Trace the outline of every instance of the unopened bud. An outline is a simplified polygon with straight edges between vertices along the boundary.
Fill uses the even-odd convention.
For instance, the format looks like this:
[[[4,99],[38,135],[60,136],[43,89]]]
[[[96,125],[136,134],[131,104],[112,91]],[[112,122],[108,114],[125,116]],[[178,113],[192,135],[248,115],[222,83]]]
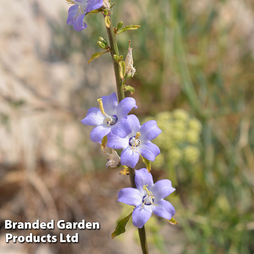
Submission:
[[[108,47],[102,42],[100,41],[97,41],[97,44],[100,48],[105,49]]]
[[[117,30],[121,29],[123,25],[123,21],[120,21],[117,25]]]
[[[119,58],[119,56],[115,54],[113,56],[114,61],[118,62]]]
[[[106,45],[107,47],[108,45],[108,44],[107,40],[102,37],[99,37],[99,41],[100,41]]]
[[[123,55],[120,55],[118,59],[118,61],[121,61],[123,59]]]

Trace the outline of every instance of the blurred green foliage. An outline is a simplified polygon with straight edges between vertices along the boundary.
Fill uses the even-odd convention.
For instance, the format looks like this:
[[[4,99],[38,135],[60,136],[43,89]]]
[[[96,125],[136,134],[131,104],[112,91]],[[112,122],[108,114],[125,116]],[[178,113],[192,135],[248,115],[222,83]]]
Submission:
[[[158,126],[163,132],[156,138],[154,142],[160,147],[161,153],[155,160],[153,166],[161,168],[166,165],[177,166],[181,161],[184,163],[188,163],[191,165],[197,162],[199,158],[199,150],[197,146],[199,142],[200,137],[199,136],[202,128],[201,124],[198,120],[194,118],[190,118],[187,112],[181,109],[176,109],[171,112],[161,112],[156,115],[154,119],[157,121]],[[151,119],[151,117],[145,119],[145,121]]]
[[[179,226],[184,230],[186,237],[181,243],[183,247],[183,253],[236,253],[247,254],[254,253],[253,239],[254,235],[254,210],[253,193],[254,189],[253,124],[253,88],[252,84],[254,80],[253,63],[251,48],[246,45],[247,36],[238,38],[235,28],[235,24],[240,21],[224,22],[221,12],[222,8],[227,8],[230,13],[230,0],[209,2],[200,11],[196,5],[203,1],[180,0],[162,1],[127,1],[117,1],[116,20],[119,20],[127,5],[131,5],[129,13],[137,15],[138,23],[125,17],[127,22],[142,25],[137,32],[128,34],[132,41],[134,60],[134,65],[137,70],[137,75],[131,84],[136,90],[135,97],[139,100],[140,115],[149,115],[156,119],[164,111],[172,111],[177,108],[184,108],[202,124],[202,130],[198,146],[200,153],[200,159],[193,164],[187,162],[164,168],[170,178],[177,186],[177,190],[180,200],[176,205],[176,218],[179,222]],[[169,125],[162,127],[167,134],[167,126],[169,135],[164,141],[168,147],[175,143],[168,140],[173,134]],[[162,156],[168,156],[162,139]],[[120,48],[126,48],[126,43],[119,39]],[[189,142],[196,139],[195,134],[190,134]],[[179,154],[183,154],[185,148],[181,147]],[[248,9],[248,1],[243,1]],[[161,143],[158,137],[157,142]]]

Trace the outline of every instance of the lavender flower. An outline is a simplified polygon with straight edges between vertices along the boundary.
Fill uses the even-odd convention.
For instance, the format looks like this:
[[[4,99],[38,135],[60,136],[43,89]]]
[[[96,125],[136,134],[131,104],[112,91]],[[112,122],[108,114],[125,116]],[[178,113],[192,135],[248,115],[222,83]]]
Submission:
[[[127,122],[127,118],[126,116],[132,108],[137,108],[135,99],[130,97],[124,98],[118,105],[116,93],[114,93],[109,96],[104,96],[98,100],[100,108],[93,107],[88,110],[87,115],[81,122],[86,125],[96,126],[92,131],[90,135],[91,140],[94,142],[100,143],[102,138],[107,135],[111,132],[120,137],[125,137],[131,132],[131,128]]]
[[[152,120],[147,122],[140,127],[139,119],[134,115],[129,115],[127,118],[127,124],[131,126],[131,132],[127,136],[123,138],[119,136],[113,135],[116,133],[111,133],[107,136],[108,140],[107,146],[116,149],[123,149],[121,156],[121,164],[134,168],[138,162],[140,153],[144,158],[149,160],[154,161],[155,157],[160,154],[160,150],[157,145],[156,145],[149,141],[152,140],[158,136],[161,132],[157,125],[156,121]]]
[[[69,25],[73,25],[73,27],[76,31],[80,31],[86,28],[87,26],[87,24],[83,22],[83,21],[85,14],[93,10],[95,10],[102,7],[103,3],[103,0],[67,0],[68,3],[74,4],[75,5],[71,6],[68,12],[67,23]]]
[[[148,173],[147,169],[143,168],[139,170],[135,170],[135,180],[136,188],[125,188],[119,191],[118,196],[118,201],[130,205],[135,206],[132,215],[133,224],[135,227],[142,228],[149,219],[152,213],[156,215],[164,218],[168,220],[172,218],[175,213],[175,210],[171,203],[163,199],[176,190],[173,188],[170,180],[166,179],[158,181],[154,185],[151,173]]]

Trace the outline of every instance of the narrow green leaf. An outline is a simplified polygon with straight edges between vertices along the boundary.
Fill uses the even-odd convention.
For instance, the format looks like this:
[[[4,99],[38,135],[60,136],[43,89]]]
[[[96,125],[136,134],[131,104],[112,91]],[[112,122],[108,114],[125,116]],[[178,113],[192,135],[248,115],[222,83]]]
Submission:
[[[119,64],[120,68],[119,72],[121,79],[123,79],[125,75],[125,62],[124,61],[120,61]]]
[[[111,24],[110,17],[111,16],[105,16],[105,24],[107,28],[109,28]]]
[[[141,155],[143,162],[144,162],[149,173],[151,172],[151,161],[148,160],[142,156]]]
[[[135,89],[131,86],[127,85],[129,86],[124,86],[124,91],[128,91],[131,92],[132,95],[135,91]]]
[[[136,30],[140,27],[142,26],[138,25],[129,25],[131,26],[126,26],[123,28],[117,31],[117,34],[119,34],[129,30]]]
[[[170,224],[175,225],[178,223],[173,217],[169,220],[166,219]]]
[[[88,65],[89,64],[94,60],[104,54],[108,52],[109,51],[103,51],[105,52],[100,52],[94,53],[88,61]]]
[[[112,239],[117,236],[124,233],[126,231],[125,228],[132,214],[132,211],[129,215],[119,221],[118,222],[115,230],[111,235]]]

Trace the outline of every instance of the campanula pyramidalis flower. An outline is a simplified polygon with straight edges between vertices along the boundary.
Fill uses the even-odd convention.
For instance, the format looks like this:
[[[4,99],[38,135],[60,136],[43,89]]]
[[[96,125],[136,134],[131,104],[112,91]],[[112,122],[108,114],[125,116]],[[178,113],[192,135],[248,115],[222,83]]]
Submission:
[[[118,135],[114,135],[115,133],[111,133],[107,136],[108,140],[107,146],[116,149],[123,149],[121,156],[121,164],[134,168],[138,162],[140,155],[149,160],[154,161],[156,156],[159,155],[160,151],[159,147],[150,141],[157,137],[162,131],[159,129],[155,120],[152,120],[147,122],[141,126],[138,119],[135,115],[128,115],[127,118],[127,122],[131,127],[131,132],[127,136],[123,138]]]
[[[90,135],[91,140],[94,142],[100,143],[102,138],[112,132],[120,137],[125,137],[131,132],[131,128],[127,121],[127,115],[132,108],[137,108],[135,99],[130,97],[125,98],[118,104],[116,93],[114,93],[108,96],[104,96],[99,99],[98,100],[100,108],[93,107],[88,110],[87,115],[81,122],[86,125],[96,126],[92,131]]]
[[[125,188],[119,191],[118,196],[118,201],[130,205],[135,206],[132,215],[133,224],[135,227],[142,228],[149,219],[152,213],[156,215],[164,218],[169,220],[175,215],[175,210],[172,204],[164,199],[173,192],[176,190],[173,188],[170,180],[166,179],[158,181],[154,184],[153,179],[151,173],[148,173],[147,169],[143,168],[139,170],[135,170],[135,180],[136,188]]]
[[[67,20],[67,24],[69,25],[73,25],[73,27],[76,31],[80,31],[86,28],[87,26],[87,24],[83,22],[83,20],[85,16],[85,14],[93,10],[95,10],[101,8],[103,4],[103,0],[67,0],[67,2],[74,5],[69,8]]]

